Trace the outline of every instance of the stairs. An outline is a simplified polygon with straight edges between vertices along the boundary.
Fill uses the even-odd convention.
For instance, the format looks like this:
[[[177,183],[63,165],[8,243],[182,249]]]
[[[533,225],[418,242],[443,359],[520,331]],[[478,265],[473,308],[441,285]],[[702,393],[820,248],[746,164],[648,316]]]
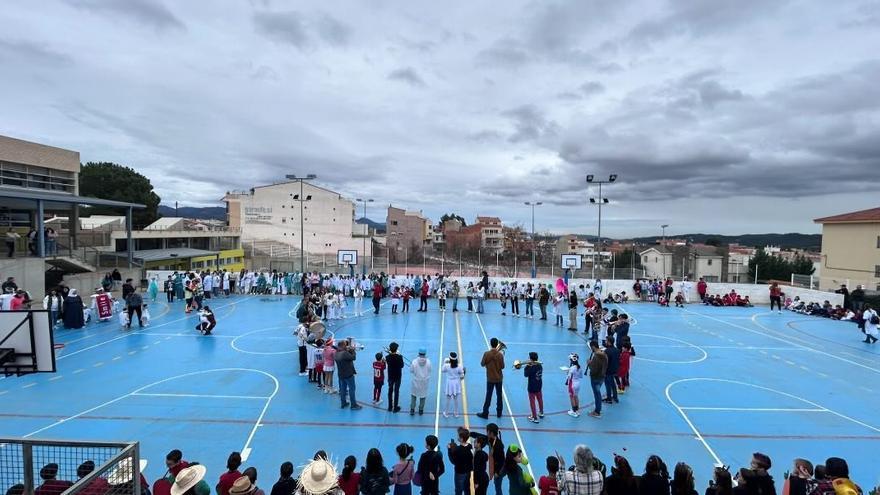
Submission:
[[[93,265],[75,257],[67,256],[55,256],[45,258],[45,263],[66,273],[79,273],[96,272],[99,270]]]

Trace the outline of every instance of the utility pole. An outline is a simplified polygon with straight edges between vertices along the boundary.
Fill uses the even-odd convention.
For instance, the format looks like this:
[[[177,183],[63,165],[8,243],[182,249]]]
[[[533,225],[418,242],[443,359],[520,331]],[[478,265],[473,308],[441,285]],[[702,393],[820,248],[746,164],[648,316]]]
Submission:
[[[304,196],[304,182],[313,180],[317,178],[317,175],[313,174],[308,174],[304,177],[298,177],[295,175],[286,175],[287,180],[296,181],[300,183],[300,195],[294,195],[294,200],[298,201],[300,205],[300,237],[301,245],[300,260],[301,272],[306,274],[305,249],[304,220],[304,202],[312,199],[312,195]]]
[[[662,234],[662,246],[665,250],[666,244],[665,229],[670,226],[667,224],[663,224],[662,226],[661,224]],[[662,253],[663,259],[663,274],[664,280],[666,277],[666,260],[665,253]]]

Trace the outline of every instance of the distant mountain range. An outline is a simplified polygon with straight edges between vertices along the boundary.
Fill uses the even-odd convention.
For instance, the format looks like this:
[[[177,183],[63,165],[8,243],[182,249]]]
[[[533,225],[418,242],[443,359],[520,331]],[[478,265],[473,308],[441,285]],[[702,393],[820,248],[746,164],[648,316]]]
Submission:
[[[692,233],[694,234],[680,234],[667,236],[667,238],[682,239],[697,243],[705,243],[710,240],[717,240],[720,245],[726,245],[734,243],[750,247],[778,246],[784,248],[793,248],[817,250],[821,248],[822,234],[811,234],[791,233],[779,234],[773,233],[759,234],[726,235],[714,234]],[[650,244],[655,243],[663,238],[659,236],[633,238],[636,243]]]
[[[226,220],[226,207],[181,207],[176,210],[173,206],[159,205],[158,210],[159,215],[163,217],[180,217],[207,220]]]
[[[384,222],[380,223],[380,222],[373,221],[365,217],[362,217],[355,220],[356,224],[367,224],[370,229],[374,229],[377,232],[385,232],[386,228],[386,224]]]

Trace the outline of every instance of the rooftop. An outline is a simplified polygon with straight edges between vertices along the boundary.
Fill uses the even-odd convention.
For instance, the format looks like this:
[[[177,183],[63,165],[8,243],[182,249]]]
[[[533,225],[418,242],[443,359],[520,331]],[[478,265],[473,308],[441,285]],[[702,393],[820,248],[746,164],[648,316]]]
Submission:
[[[863,210],[825,217],[814,219],[814,222],[822,224],[829,223],[880,223],[880,207]]]

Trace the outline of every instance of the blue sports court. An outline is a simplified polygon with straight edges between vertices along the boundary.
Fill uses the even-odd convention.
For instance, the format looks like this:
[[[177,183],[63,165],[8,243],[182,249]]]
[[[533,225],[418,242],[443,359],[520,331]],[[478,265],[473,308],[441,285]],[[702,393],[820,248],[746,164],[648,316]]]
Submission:
[[[426,434],[437,433],[443,446],[461,425],[483,432],[487,421],[477,417],[485,392],[485,373],[478,363],[492,336],[507,343],[504,391],[506,415],[497,421],[505,443],[524,447],[536,478],[544,473],[544,458],[557,451],[569,460],[575,443],[585,443],[608,465],[614,452],[625,455],[639,474],[648,455],[658,453],[671,467],[680,460],[693,465],[699,488],[705,485],[715,463],[747,467],[753,451],[764,451],[775,461],[772,473],[779,481],[794,457],[821,459],[833,455],[849,459],[852,478],[864,486],[875,482],[875,465],[868,452],[880,439],[879,349],[862,344],[856,325],[788,313],[769,313],[766,308],[721,308],[692,305],[679,309],[637,302],[617,307],[635,319],[630,332],[637,355],[631,370],[632,387],[616,405],[605,405],[602,419],[569,416],[562,366],[571,352],[578,352],[583,364],[590,353],[582,336],[548,322],[501,316],[497,301],[488,302],[485,314],[440,312],[432,299],[429,312],[392,315],[386,302],[379,317],[371,313],[335,321],[328,327],[338,338],[352,336],[366,348],[358,354],[357,396],[364,410],[340,409],[339,396],[323,394],[299,375],[294,312],[300,297],[241,296],[211,301],[218,323],[211,337],[194,331],[198,316],[184,314],[182,304],[154,304],[152,325],[141,330],[122,331],[116,322],[92,323],[83,330],[56,330],[58,373],[0,379],[0,436],[58,439],[141,441],[141,456],[151,461],[145,474],[151,482],[164,474],[164,456],[170,449],[182,449],[185,459],[206,464],[210,481],[222,474],[229,451],[242,451],[246,466],[258,466],[262,486],[270,486],[282,461],[303,465],[319,448],[331,453],[336,464],[351,453],[362,463],[368,448],[379,447],[389,464],[395,462],[394,446],[403,441],[414,445],[418,456]],[[387,413],[385,404],[371,405],[373,355],[392,341],[400,343],[402,355],[412,359],[423,346],[434,368],[425,415],[408,415],[409,378],[405,370],[401,394],[402,413]],[[465,417],[445,419],[439,412],[440,366],[451,350],[459,353],[467,370],[463,396]],[[526,360],[530,351],[537,351],[544,366],[545,417],[539,425],[527,422],[528,404],[523,373],[512,369],[514,359]],[[588,383],[580,392],[583,411],[591,409],[592,399]],[[444,476],[442,487],[451,491],[452,476]]]

